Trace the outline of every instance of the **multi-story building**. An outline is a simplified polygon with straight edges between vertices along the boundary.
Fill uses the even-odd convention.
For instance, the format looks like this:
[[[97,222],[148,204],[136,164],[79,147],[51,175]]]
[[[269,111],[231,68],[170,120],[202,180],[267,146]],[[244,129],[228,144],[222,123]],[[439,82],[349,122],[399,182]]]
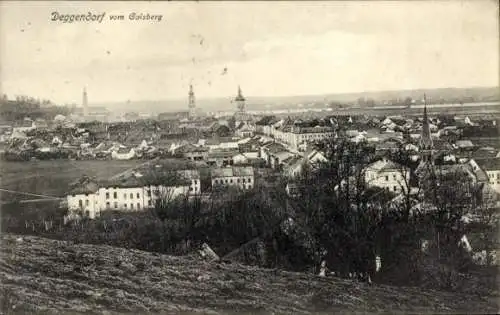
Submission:
[[[254,180],[254,171],[253,167],[237,167],[233,166],[233,167],[220,168],[212,169],[211,174],[212,187],[225,187],[229,186],[238,187],[242,189],[252,189],[255,183]]]
[[[177,152],[183,156],[185,158],[189,160],[196,161],[206,161],[208,158],[208,153],[209,149],[205,147],[200,146],[196,146],[189,144],[186,145],[178,149]]]
[[[478,168],[486,173],[488,183],[496,192],[500,193],[500,158],[496,158],[472,159],[471,158],[470,162],[476,172]]]
[[[214,149],[209,152],[207,158],[207,164],[212,165],[216,165],[214,166],[221,167],[231,165],[233,164],[233,156],[234,156],[239,153],[239,149]]]
[[[301,145],[327,139],[335,136],[335,132],[332,127],[326,126],[303,127],[296,125],[289,119],[287,119],[276,124],[263,132],[268,133],[278,141],[286,144],[293,150],[299,150]]]
[[[334,129],[330,127],[319,127],[321,126],[303,128],[295,126],[291,128],[291,136],[289,137],[290,141],[288,144],[294,149],[297,150],[301,144],[305,143],[309,143],[313,142],[320,141],[331,138],[335,135]]]
[[[369,186],[379,187],[395,193],[400,193],[409,189],[409,181],[410,171],[408,168],[384,158],[369,165],[365,171],[365,183]]]
[[[85,177],[79,180],[68,193],[66,197],[69,211],[81,210],[87,217],[94,218],[99,216],[102,211],[111,210],[120,210],[135,211],[154,207],[157,200],[163,199],[167,200],[171,200],[183,195],[197,194],[201,192],[200,178],[198,172],[193,170],[178,171],[177,176],[173,176],[168,180],[164,177],[159,176],[155,178],[138,174],[133,174],[124,178],[105,181],[98,181]]]

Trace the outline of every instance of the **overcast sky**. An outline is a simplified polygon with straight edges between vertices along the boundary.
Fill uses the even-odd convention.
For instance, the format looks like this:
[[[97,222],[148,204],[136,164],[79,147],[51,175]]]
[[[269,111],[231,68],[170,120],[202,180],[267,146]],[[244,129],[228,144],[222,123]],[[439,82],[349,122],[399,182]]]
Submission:
[[[157,100],[186,97],[188,86],[191,80],[198,98],[234,96],[239,83],[247,96],[278,96],[423,88],[497,86],[499,78],[498,1],[473,0],[465,2],[457,1],[324,2],[185,2],[114,2],[102,3],[80,2],[0,2],[0,75],[2,92],[11,96],[23,94],[50,99],[58,103],[81,102],[82,87],[86,85],[91,101]],[[49,21],[53,11],[65,14],[107,13],[102,23],[77,22],[70,24]],[[161,22],[127,20],[132,12],[164,15]],[[125,21],[109,21],[111,14],[125,14]]]

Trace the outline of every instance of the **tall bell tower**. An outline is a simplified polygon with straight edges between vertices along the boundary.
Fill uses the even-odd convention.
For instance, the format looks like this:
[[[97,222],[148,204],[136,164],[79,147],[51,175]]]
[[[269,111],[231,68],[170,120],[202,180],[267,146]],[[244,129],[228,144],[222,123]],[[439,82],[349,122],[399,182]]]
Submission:
[[[190,87],[188,95],[188,101],[189,119],[194,119],[196,115],[196,107],[195,96],[192,85],[190,85]]]
[[[87,117],[88,115],[88,98],[87,94],[86,87],[84,87],[83,90],[82,102],[83,112],[84,117]]]

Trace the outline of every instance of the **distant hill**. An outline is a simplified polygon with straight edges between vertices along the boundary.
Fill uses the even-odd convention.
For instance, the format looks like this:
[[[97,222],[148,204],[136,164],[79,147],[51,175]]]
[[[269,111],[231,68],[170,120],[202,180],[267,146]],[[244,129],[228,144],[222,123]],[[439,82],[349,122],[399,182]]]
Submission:
[[[424,92],[429,100],[436,100],[441,98],[449,102],[458,103],[461,98],[469,101],[496,101],[500,99],[500,91],[498,87],[478,87],[476,88],[450,88],[385,91],[333,94],[272,97],[247,96],[247,108],[250,110],[258,110],[280,108],[301,104],[333,102],[345,103],[354,102],[361,98],[370,98],[377,102],[394,99],[403,99],[407,97],[420,100],[423,99]],[[183,111],[187,109],[187,98],[186,99],[147,101],[137,101],[91,104],[94,106],[105,106],[111,111],[125,112],[132,111],[140,112],[144,111],[156,113],[167,112]],[[235,105],[231,101],[231,97],[206,99],[198,96],[197,103],[197,107],[206,112],[221,111],[230,111],[235,109]]]
[[[334,277],[322,278],[309,274],[297,273],[232,264],[213,264],[203,261],[196,255],[185,257],[177,257],[107,246],[76,244],[37,237],[5,234],[0,235],[0,249],[3,254],[0,258],[0,305],[2,314],[46,313],[69,314],[146,314],[191,314],[195,313],[226,314],[246,313],[279,314],[388,313],[497,313],[498,307],[494,299],[472,293],[445,292],[411,287],[397,287],[363,283]]]

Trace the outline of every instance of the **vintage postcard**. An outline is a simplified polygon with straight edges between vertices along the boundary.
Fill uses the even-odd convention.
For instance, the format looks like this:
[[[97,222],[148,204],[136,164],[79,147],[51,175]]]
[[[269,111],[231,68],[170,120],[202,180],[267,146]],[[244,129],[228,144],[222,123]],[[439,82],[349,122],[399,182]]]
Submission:
[[[256,313],[260,314],[437,313],[499,313],[498,293],[500,193],[499,3],[495,1],[400,1],[0,1],[0,314],[117,314]]]

